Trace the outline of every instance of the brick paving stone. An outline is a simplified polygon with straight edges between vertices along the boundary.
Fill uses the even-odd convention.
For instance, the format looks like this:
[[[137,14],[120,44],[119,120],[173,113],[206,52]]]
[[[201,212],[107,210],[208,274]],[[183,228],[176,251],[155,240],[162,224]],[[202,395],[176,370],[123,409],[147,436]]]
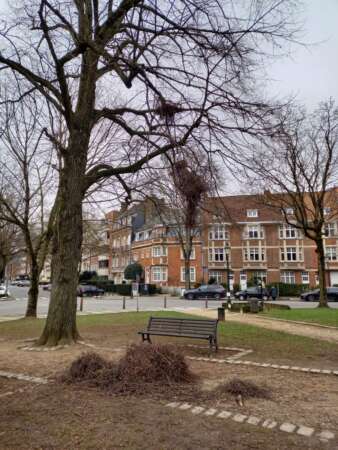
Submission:
[[[315,430],[312,428],[304,426],[300,426],[298,430],[297,429],[297,434],[308,437],[311,437]]]
[[[191,404],[187,403],[183,403],[180,407],[179,405],[179,409],[183,410],[187,410],[191,408],[192,406]]]
[[[225,410],[221,412],[217,415],[217,417],[227,419],[227,418],[231,417],[232,413],[228,411],[225,411]]]
[[[318,436],[320,440],[324,440],[326,441],[334,438],[335,436],[335,434],[334,433],[330,431],[324,430],[318,434]]]
[[[217,413],[217,409],[212,408],[208,409],[208,410],[204,412],[204,415],[208,416],[212,416],[215,415],[216,411]]]
[[[323,369],[321,372],[321,373],[326,374],[331,374],[332,372],[332,370],[327,370]]]
[[[254,416],[249,416],[247,420],[247,423],[253,425],[258,425],[261,420],[262,419]]]
[[[286,370],[290,368],[291,367],[287,365],[283,365],[279,367],[282,369],[285,369]]]
[[[240,414],[236,414],[232,417],[232,421],[233,420],[237,422],[242,423],[246,420],[248,416]]]
[[[264,428],[268,428],[271,429],[276,427],[277,423],[277,422],[274,421],[269,419],[266,419],[262,424],[262,425]]]
[[[196,415],[201,413],[206,409],[203,407],[198,406],[194,407],[191,411],[191,413],[195,414]]]
[[[165,405],[166,407],[175,408],[179,406],[180,404],[180,402],[171,402]]]
[[[286,422],[282,424],[279,429],[282,431],[289,433],[291,433],[295,430],[296,426],[296,425],[289,423]]]

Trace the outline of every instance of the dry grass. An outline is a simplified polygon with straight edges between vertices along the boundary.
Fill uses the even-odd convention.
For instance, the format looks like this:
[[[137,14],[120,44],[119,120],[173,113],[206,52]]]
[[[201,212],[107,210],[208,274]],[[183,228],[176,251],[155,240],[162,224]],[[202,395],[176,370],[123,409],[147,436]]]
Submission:
[[[136,393],[138,395],[164,389],[181,384],[192,383],[196,378],[189,369],[184,357],[180,352],[166,345],[148,345],[140,344],[130,346],[127,350],[126,354],[116,363],[110,362],[93,352],[84,354],[75,360],[60,378],[62,382],[71,383],[81,383],[115,393],[126,394]]]
[[[219,394],[224,393],[228,393],[236,397],[240,396],[244,399],[252,398],[269,399],[271,398],[271,392],[265,387],[259,386],[253,382],[248,380],[244,380],[237,378],[233,378],[225,384],[221,385],[216,388],[215,393]]]

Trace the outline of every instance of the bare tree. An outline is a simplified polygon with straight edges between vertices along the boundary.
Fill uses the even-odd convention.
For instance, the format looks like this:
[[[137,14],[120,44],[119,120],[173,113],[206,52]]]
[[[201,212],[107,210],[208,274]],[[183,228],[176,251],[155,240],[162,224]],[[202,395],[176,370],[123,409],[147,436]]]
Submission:
[[[3,102],[0,108],[0,121],[3,132],[0,138],[0,144],[2,148],[0,159],[0,220],[10,225],[21,232],[25,246],[25,252],[30,270],[30,285],[26,313],[26,317],[36,317],[39,287],[39,278],[48,253],[53,230],[56,205],[49,216],[48,211],[48,205],[53,203],[55,190],[51,160],[51,144],[47,141],[48,147],[43,141],[43,136],[40,125],[40,118],[39,106],[33,97],[26,96],[22,102],[18,103]]]
[[[5,279],[7,265],[16,254],[22,250],[20,243],[20,236],[18,228],[14,225],[0,219],[0,280]]]
[[[337,189],[338,171],[338,111],[333,102],[323,103],[313,114],[308,116],[303,112],[295,114],[289,113],[287,117],[282,121],[280,130],[272,136],[270,147],[264,146],[260,151],[256,148],[250,158],[250,170],[248,171],[252,184],[264,190],[261,200],[266,204],[281,211],[284,221],[288,224],[302,231],[303,235],[315,243],[318,260],[318,268],[320,295],[319,306],[327,307],[325,265],[325,255],[323,239],[326,224],[338,217],[338,193]]]
[[[76,308],[77,271],[81,252],[82,230],[82,201],[89,188],[109,177],[120,177],[139,170],[158,156],[176,148],[184,148],[189,141],[194,146],[197,142],[208,152],[236,153],[242,147],[244,135],[261,136],[266,135],[273,108],[258,98],[253,81],[253,74],[260,69],[264,53],[273,54],[282,41],[292,39],[294,28],[291,16],[295,0],[269,0],[253,1],[246,5],[241,2],[209,0],[187,0],[160,2],[156,0],[67,0],[22,0],[20,9],[16,10],[12,20],[3,23],[0,36],[0,71],[4,69],[29,82],[28,91],[36,91],[44,101],[51,118],[57,114],[63,117],[67,133],[67,144],[60,143],[50,126],[46,132],[58,150],[61,163],[60,192],[52,250],[52,293],[47,320],[39,344],[53,345],[78,339]],[[103,123],[117,129],[117,140],[107,153],[88,167],[91,145],[95,131]],[[166,125],[169,121],[173,123],[169,135]]]

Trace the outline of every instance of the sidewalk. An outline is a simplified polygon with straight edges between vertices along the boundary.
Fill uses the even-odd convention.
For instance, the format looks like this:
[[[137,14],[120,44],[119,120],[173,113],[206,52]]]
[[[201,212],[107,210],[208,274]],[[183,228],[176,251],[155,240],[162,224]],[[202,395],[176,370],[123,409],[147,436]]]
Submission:
[[[230,321],[252,325],[277,331],[280,331],[292,334],[338,343],[338,330],[319,327],[310,324],[303,325],[305,324],[294,323],[291,321],[278,321],[265,318],[250,314],[231,313],[225,312],[225,322]],[[188,313],[210,318],[217,318],[217,310],[194,309],[190,309]]]

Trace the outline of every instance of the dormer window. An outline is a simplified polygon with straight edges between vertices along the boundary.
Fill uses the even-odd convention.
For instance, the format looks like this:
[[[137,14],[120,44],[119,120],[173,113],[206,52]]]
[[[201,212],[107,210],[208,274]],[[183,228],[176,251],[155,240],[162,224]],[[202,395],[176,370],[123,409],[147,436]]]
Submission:
[[[247,212],[247,217],[254,218],[258,217],[258,210],[256,209],[248,209]]]
[[[330,214],[331,213],[331,209],[330,207],[327,207],[323,208],[323,214],[326,215]]]

